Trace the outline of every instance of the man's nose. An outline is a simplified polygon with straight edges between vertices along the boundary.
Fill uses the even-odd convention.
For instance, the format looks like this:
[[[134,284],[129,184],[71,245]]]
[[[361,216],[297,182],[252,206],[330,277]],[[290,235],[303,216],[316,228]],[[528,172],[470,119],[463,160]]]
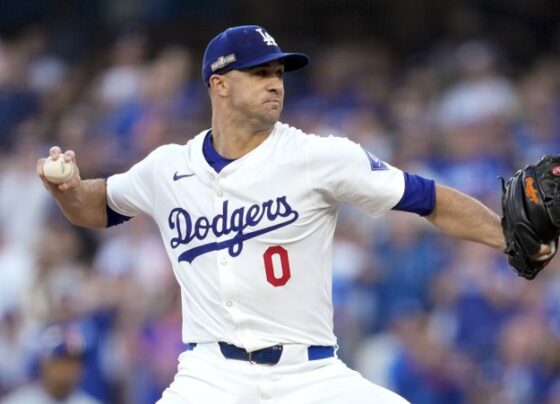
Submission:
[[[276,93],[280,93],[283,92],[284,87],[283,86],[283,81],[282,79],[278,77],[273,77],[275,78],[271,78],[271,79],[268,86],[269,91],[272,91]]]

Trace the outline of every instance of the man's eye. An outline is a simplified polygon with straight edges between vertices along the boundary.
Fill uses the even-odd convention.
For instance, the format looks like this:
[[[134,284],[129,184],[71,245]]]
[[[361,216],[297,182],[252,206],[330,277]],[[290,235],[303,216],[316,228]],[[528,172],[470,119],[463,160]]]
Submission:
[[[253,75],[260,77],[267,77],[272,76],[283,77],[284,72],[281,70],[276,71],[272,70],[264,69],[260,69],[253,71]]]

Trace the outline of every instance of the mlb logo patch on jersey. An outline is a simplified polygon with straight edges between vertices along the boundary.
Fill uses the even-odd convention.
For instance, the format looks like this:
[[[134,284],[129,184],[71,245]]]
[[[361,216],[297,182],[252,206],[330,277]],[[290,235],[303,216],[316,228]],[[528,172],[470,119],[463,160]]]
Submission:
[[[371,169],[372,171],[379,170],[388,170],[388,167],[385,162],[384,162],[378,158],[370,152],[364,149],[363,149],[367,156],[370,162]]]

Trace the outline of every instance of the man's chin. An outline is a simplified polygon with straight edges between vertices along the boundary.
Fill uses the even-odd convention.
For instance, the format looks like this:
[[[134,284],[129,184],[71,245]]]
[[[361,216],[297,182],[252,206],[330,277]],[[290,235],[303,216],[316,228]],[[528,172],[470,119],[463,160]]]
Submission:
[[[277,111],[270,111],[264,116],[263,117],[262,122],[270,126],[272,126],[279,120],[281,113],[280,109]]]

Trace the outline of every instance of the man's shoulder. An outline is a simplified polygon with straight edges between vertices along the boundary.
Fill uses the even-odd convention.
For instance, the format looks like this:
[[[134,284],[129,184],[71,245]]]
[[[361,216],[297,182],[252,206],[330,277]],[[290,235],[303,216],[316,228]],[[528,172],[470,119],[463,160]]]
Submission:
[[[283,135],[296,136],[303,136],[307,134],[302,130],[288,124],[279,121],[275,123],[274,130],[274,131],[278,133]]]
[[[311,143],[340,145],[343,144],[356,144],[346,137],[337,136],[330,134],[327,135],[317,134],[310,132],[306,132],[303,130],[287,124],[281,122],[277,122],[275,129],[281,135],[286,138],[299,139],[299,140]]]
[[[278,122],[275,129],[279,134],[278,138],[284,142],[294,144],[298,147],[304,147],[308,149],[308,152],[313,152],[314,149],[319,153],[327,152],[332,153],[338,152],[343,153],[347,150],[352,150],[360,146],[346,137],[343,137],[331,135],[324,136],[313,133],[309,133],[284,123]]]
[[[152,155],[156,158],[163,158],[167,159],[171,158],[175,156],[183,156],[191,152],[195,148],[201,148],[206,131],[203,131],[187,141],[187,142],[183,144],[173,143],[165,144],[159,146],[150,153]]]
[[[299,147],[308,142],[308,141],[313,138],[317,136],[313,134],[308,133],[303,130],[282,122],[277,122],[275,126],[274,131],[279,142],[286,144],[290,144]]]

